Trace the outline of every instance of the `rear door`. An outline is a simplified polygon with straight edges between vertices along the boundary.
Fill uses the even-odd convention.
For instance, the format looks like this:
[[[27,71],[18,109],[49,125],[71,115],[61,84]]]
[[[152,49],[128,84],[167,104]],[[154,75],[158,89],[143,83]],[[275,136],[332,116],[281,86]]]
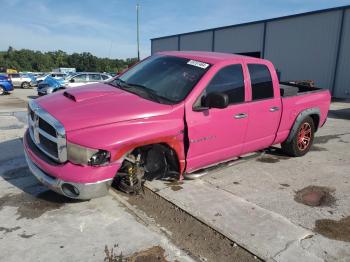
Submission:
[[[245,86],[243,69],[241,64],[232,64],[219,69],[213,77],[191,110],[186,110],[186,120],[188,128],[189,146],[187,154],[187,165],[186,170],[189,172],[238,156],[241,152],[248,121],[249,105],[245,103],[246,86]],[[229,98],[229,107],[222,109],[213,108],[199,112],[196,111],[196,106],[200,107],[202,97],[212,92],[219,92],[226,93]]]
[[[279,92],[279,86],[274,87],[274,83],[279,83],[275,74],[270,74],[274,69],[272,65],[261,64],[257,63],[247,63],[246,68],[250,79],[249,83],[251,94],[249,106],[249,112],[250,112],[246,137],[242,153],[250,152],[266,148],[272,145],[276,135],[280,121],[281,115],[281,102],[280,95],[276,92]]]
[[[91,83],[97,83],[102,81],[102,78],[100,74],[89,74],[89,76],[88,74],[89,78],[88,82]]]

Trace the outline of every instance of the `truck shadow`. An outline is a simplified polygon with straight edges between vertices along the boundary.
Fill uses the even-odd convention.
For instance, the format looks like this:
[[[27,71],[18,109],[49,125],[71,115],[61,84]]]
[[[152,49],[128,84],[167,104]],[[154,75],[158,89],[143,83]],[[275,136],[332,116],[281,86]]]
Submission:
[[[5,157],[0,157],[0,177],[5,181],[20,190],[23,197],[27,197],[31,199],[36,199],[39,201],[44,201],[54,203],[68,203],[81,202],[81,201],[68,198],[53,191],[49,190],[38,181],[31,173],[27,166],[23,152],[23,148],[21,139],[15,139],[9,140],[0,143],[0,152],[6,152]],[[10,193],[7,197],[14,197],[18,194],[14,194]],[[0,198],[4,197],[6,193],[0,193]]]
[[[338,119],[350,120],[350,108],[344,108],[346,109],[329,110],[328,116],[329,118]]]

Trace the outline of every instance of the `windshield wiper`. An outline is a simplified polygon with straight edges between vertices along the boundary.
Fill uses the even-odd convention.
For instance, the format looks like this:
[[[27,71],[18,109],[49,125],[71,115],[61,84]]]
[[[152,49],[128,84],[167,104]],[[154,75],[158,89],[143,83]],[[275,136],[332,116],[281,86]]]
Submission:
[[[148,98],[159,103],[161,103],[172,104],[173,102],[163,97],[158,95],[156,91],[143,85],[134,83],[128,83],[123,80],[119,78],[117,78],[112,81],[107,83],[113,86],[117,87],[143,97]]]
[[[111,81],[105,82],[107,84],[111,85],[115,87],[121,87],[121,88],[125,87],[124,85],[125,81],[124,81],[119,78],[116,78]]]
[[[154,100],[159,103],[169,103],[169,101],[161,96],[158,95],[156,91],[143,85],[134,83],[130,83],[124,82],[125,86],[128,88],[136,88],[137,91],[140,91],[147,95],[150,99]]]

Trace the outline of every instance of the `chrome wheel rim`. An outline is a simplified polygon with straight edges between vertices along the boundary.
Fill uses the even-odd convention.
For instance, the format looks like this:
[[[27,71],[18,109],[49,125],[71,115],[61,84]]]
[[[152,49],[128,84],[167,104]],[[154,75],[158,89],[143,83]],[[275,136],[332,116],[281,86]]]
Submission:
[[[306,122],[302,124],[299,130],[298,135],[297,145],[299,150],[302,151],[306,150],[310,144],[311,141],[312,131],[311,127],[309,123]]]

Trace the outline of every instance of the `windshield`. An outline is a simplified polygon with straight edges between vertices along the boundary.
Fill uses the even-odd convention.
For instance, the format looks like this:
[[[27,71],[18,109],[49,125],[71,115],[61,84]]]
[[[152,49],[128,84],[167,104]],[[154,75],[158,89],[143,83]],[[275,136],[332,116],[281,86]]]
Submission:
[[[173,104],[180,102],[186,97],[208,69],[210,65],[205,63],[184,58],[169,56],[153,56],[138,64],[120,76],[109,83],[130,91],[136,93],[140,91],[140,95],[148,99],[150,99],[160,103],[168,101],[166,102]],[[143,96],[146,92],[149,95]]]

